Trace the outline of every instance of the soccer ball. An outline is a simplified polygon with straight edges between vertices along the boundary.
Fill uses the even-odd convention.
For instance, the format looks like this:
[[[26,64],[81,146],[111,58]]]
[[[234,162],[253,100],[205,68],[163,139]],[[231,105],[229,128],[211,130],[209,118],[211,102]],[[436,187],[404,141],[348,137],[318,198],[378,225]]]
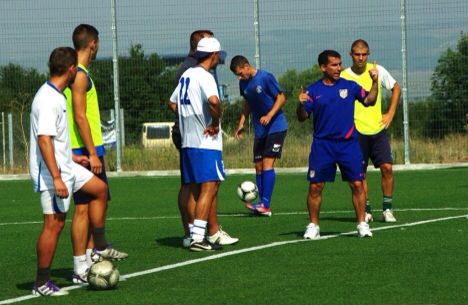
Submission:
[[[255,183],[254,183],[250,181],[245,181],[238,185],[237,189],[237,193],[240,199],[245,202],[251,202],[257,198],[258,196],[258,189]]]
[[[111,289],[116,287],[119,281],[120,274],[118,270],[111,262],[107,260],[102,260],[104,261],[97,262],[92,265],[89,270],[87,278],[90,288],[97,290],[102,290]]]

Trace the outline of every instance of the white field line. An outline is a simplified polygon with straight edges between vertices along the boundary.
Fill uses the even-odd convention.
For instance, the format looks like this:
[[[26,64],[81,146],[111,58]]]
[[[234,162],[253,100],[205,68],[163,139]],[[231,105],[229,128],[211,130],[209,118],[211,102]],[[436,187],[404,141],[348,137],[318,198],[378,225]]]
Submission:
[[[147,217],[112,217],[106,218],[106,221],[114,221],[137,220],[152,220],[175,219],[179,219],[181,216],[151,216]],[[393,209],[393,211],[400,212],[411,212],[434,211],[464,211],[468,210],[468,208],[459,208],[448,207],[444,208],[420,208],[398,209]],[[19,225],[41,224],[44,222],[41,220],[39,221],[10,222],[0,223],[0,226]],[[284,212],[274,213],[274,216],[306,215],[309,213],[304,211],[302,212]],[[320,214],[340,214],[355,213],[351,210],[338,210],[336,211],[321,211]],[[247,213],[240,213],[236,214],[218,214],[218,217],[251,217],[251,215]],[[66,222],[71,222],[71,220],[67,219]]]
[[[297,240],[281,241],[237,250],[225,252],[205,257],[159,267],[145,270],[121,276],[122,281],[131,278],[173,269],[190,265],[218,259],[239,254],[256,251],[274,247],[305,242],[318,242],[314,241],[301,239],[295,239]],[[410,223],[386,226],[373,229],[371,231],[377,231],[391,229],[414,226],[462,218],[468,218],[468,214],[464,215],[453,216],[427,220]],[[0,301],[0,305],[7,304],[11,304],[35,298],[38,296],[29,295]],[[358,234],[355,230],[348,232],[324,236],[320,237],[319,240],[322,240],[334,238],[341,236]],[[75,285],[71,286],[65,287],[63,289],[68,291],[84,287],[87,285]]]
[[[393,171],[427,170],[468,167],[468,162],[458,162],[456,163],[431,163],[423,164],[425,163],[409,164],[397,164],[393,165]],[[115,172],[111,171],[107,172],[107,177],[157,177],[180,176],[180,170],[151,170],[149,171],[129,171]],[[275,168],[275,173],[288,174],[299,174],[307,172],[307,167],[283,168]],[[30,178],[29,174],[0,174],[0,181],[19,180],[29,180]],[[255,174],[255,168],[248,168],[246,169],[225,169],[226,174],[230,175],[233,174]],[[367,171],[377,171],[380,169],[375,169],[372,165],[368,167]]]

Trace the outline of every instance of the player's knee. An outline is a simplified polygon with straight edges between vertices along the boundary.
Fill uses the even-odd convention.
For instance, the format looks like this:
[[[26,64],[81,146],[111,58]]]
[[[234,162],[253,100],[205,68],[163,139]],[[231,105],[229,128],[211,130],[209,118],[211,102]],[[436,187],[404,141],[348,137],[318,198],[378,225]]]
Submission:
[[[393,174],[392,164],[388,163],[387,163],[380,165],[380,171],[381,169],[382,176],[387,177],[391,177]]]
[[[95,198],[99,199],[103,201],[107,201],[107,197],[108,189],[107,185],[102,180],[98,179],[95,182],[94,188],[93,190]]]
[[[353,181],[349,182],[349,185],[353,193],[353,194],[357,194],[363,192],[364,192],[364,186],[363,181],[357,180],[358,181]]]
[[[87,218],[88,216],[88,204],[75,204],[74,212],[73,216],[74,220],[76,218]]]
[[[310,183],[309,190],[309,195],[313,197],[315,197],[320,196],[323,189],[324,185],[323,183]]]
[[[65,223],[65,221],[60,219],[53,219],[55,220],[45,222],[44,225],[44,230],[51,232],[53,234],[58,234],[63,230]]]

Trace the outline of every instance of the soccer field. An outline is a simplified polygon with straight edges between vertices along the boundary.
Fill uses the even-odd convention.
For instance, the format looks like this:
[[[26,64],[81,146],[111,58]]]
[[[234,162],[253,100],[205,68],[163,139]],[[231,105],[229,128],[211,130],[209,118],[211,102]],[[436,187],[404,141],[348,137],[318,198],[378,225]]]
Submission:
[[[308,185],[304,174],[278,174],[272,202],[273,217],[250,217],[235,193],[236,187],[242,180],[254,180],[253,175],[230,175],[220,188],[218,198],[219,222],[230,235],[241,238],[239,243],[211,253],[193,253],[181,247],[182,232],[176,201],[179,182],[179,177],[156,177],[112,178],[110,184],[112,199],[109,205],[106,229],[108,238],[115,247],[129,253],[129,259],[115,263],[123,277],[116,290],[107,291],[91,291],[86,287],[74,286],[71,281],[73,266],[70,239],[69,222],[62,233],[52,267],[52,279],[59,285],[71,290],[69,296],[53,298],[36,298],[29,295],[35,274],[35,242],[41,228],[41,212],[37,194],[32,193],[30,181],[0,181],[0,245],[2,256],[0,260],[0,304],[300,304],[419,304],[468,304],[467,280],[468,258],[468,168],[395,172],[394,212],[398,222],[390,224],[381,222],[379,213],[381,197],[379,175],[376,171],[368,173],[370,195],[376,221],[370,224],[375,237],[363,239],[356,237],[356,226],[349,187],[338,176],[335,183],[327,185],[324,191],[320,221],[322,239],[314,241],[303,241],[302,235],[308,222],[305,202]]]

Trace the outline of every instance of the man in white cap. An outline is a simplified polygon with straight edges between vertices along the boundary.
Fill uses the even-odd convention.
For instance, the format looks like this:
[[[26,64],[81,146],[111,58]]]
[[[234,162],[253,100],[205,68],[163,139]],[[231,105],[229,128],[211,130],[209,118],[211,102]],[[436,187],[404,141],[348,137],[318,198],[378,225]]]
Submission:
[[[198,65],[185,71],[180,78],[178,85],[171,96],[170,101],[171,109],[178,112],[182,140],[181,159],[181,169],[182,183],[189,184],[190,191],[196,202],[193,226],[191,233],[191,240],[189,248],[192,251],[211,251],[220,247],[207,241],[205,237],[208,217],[211,208],[216,198],[218,187],[225,176],[222,160],[222,137],[220,130],[221,109],[216,81],[209,71],[218,64],[221,47],[219,41],[213,37],[202,38],[198,43],[194,56],[198,59]]]

